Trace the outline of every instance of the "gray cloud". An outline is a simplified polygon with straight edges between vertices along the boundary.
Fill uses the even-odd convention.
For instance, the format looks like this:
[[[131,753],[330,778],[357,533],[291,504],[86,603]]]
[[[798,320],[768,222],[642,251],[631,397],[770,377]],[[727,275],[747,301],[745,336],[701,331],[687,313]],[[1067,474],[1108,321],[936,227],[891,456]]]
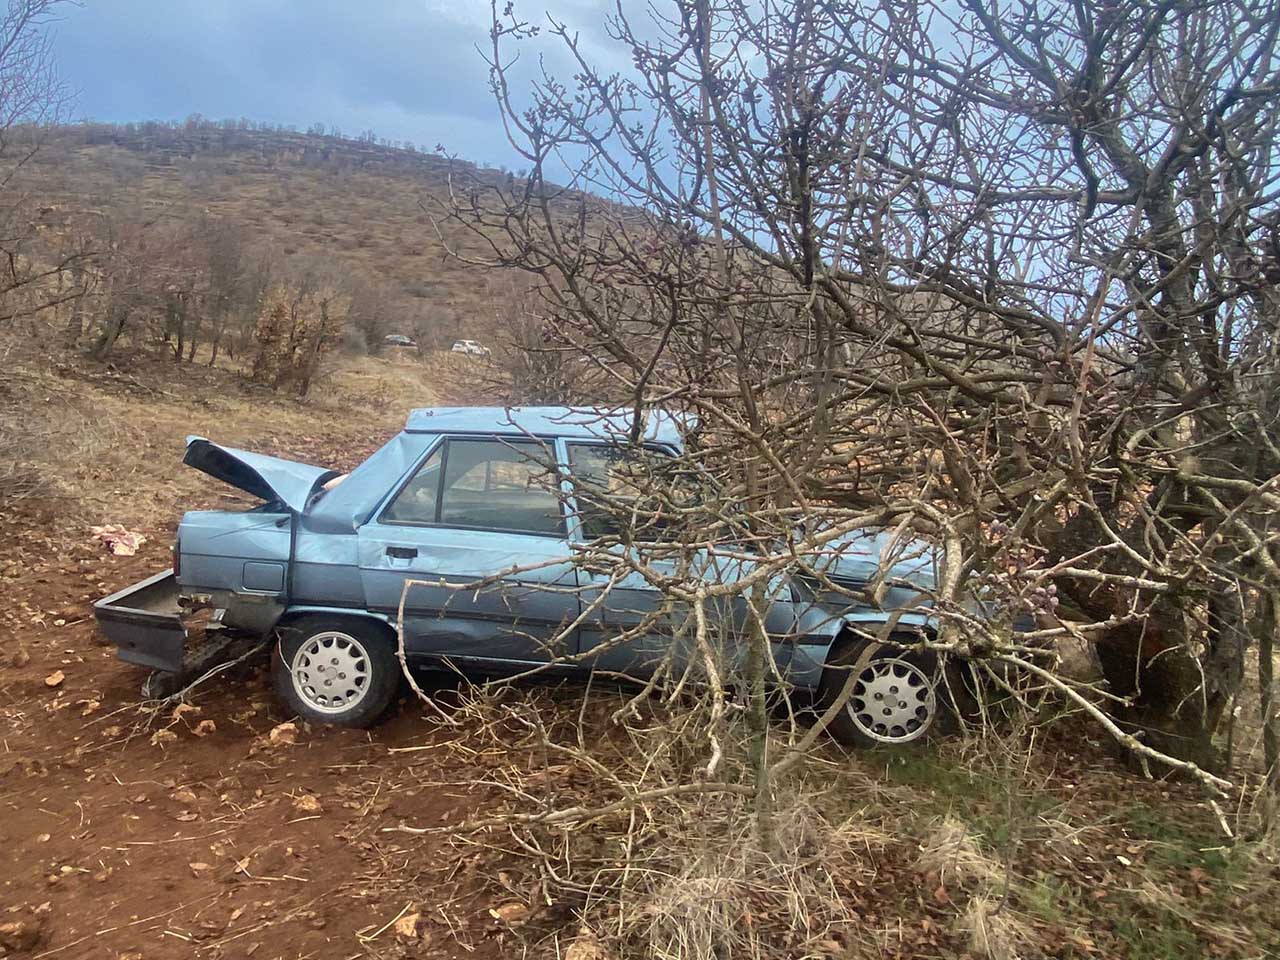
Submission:
[[[78,113],[85,118],[117,122],[151,119],[179,119],[196,112],[212,118],[243,117],[306,127],[317,122],[337,126],[350,135],[372,128],[379,136],[434,146],[437,142],[470,159],[490,163],[519,163],[505,141],[487,85],[487,69],[475,46],[487,44],[488,4],[485,0],[305,0],[89,0],[83,8],[69,8],[57,31],[56,47],[64,76],[79,90]],[[540,15],[544,5],[591,40],[601,35],[603,11],[612,6],[610,0],[557,0],[551,3],[523,3],[518,6],[526,16]],[[553,69],[565,67],[557,51],[548,44],[545,49]]]

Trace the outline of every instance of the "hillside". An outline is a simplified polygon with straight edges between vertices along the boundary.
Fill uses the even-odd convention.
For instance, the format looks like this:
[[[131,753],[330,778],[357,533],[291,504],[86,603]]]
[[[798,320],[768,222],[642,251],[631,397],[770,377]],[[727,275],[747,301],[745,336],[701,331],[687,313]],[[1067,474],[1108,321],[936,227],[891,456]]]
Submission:
[[[99,249],[112,243],[128,224],[156,238],[185,225],[190,233],[231,230],[259,261],[279,270],[322,269],[376,302],[376,316],[367,318],[372,331],[416,333],[425,345],[443,346],[460,336],[489,337],[496,329],[506,291],[520,279],[467,267],[446,256],[446,245],[470,255],[483,254],[476,236],[453,225],[433,222],[448,198],[450,172],[497,183],[511,176],[415,150],[335,137],[229,124],[191,123],[181,126],[150,124],[68,126],[52,130],[36,155],[21,170],[15,185],[38,203],[35,215],[45,237],[93,233]],[[152,247],[150,258],[164,255]]]

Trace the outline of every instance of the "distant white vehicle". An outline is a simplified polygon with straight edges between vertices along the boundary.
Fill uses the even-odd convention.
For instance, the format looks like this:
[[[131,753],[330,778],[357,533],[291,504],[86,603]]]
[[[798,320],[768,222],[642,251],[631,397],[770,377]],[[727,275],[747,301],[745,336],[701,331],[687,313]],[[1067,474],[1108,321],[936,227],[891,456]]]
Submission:
[[[491,352],[488,348],[473,340],[465,339],[454,342],[451,348],[451,352],[477,356],[489,356]]]

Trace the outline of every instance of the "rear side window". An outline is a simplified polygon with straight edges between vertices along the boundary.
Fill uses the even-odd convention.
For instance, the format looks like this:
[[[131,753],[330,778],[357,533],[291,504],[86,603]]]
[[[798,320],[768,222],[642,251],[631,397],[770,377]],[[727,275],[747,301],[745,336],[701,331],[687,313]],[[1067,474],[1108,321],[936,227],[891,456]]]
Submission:
[[[383,515],[390,522],[422,523],[453,527],[563,536],[564,527],[556,474],[547,466],[553,455],[550,448],[534,441],[451,439],[427,460]]]
[[[570,443],[568,447],[571,474],[583,539],[590,540],[605,537],[621,537],[627,531],[640,540],[663,540],[681,508],[690,506],[696,502],[696,489],[688,480],[675,472],[676,462],[666,453],[647,448],[639,449],[599,443]]]

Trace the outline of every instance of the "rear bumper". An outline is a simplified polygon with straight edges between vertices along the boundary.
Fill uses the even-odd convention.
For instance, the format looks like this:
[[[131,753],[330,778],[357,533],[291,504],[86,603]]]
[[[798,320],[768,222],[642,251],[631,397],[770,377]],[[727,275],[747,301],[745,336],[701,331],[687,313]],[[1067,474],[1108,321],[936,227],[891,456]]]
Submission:
[[[94,603],[95,618],[102,633],[116,645],[118,657],[125,661],[163,671],[177,673],[182,671],[187,641],[187,627],[183,624],[178,603],[179,587],[171,569],[136,583]]]

